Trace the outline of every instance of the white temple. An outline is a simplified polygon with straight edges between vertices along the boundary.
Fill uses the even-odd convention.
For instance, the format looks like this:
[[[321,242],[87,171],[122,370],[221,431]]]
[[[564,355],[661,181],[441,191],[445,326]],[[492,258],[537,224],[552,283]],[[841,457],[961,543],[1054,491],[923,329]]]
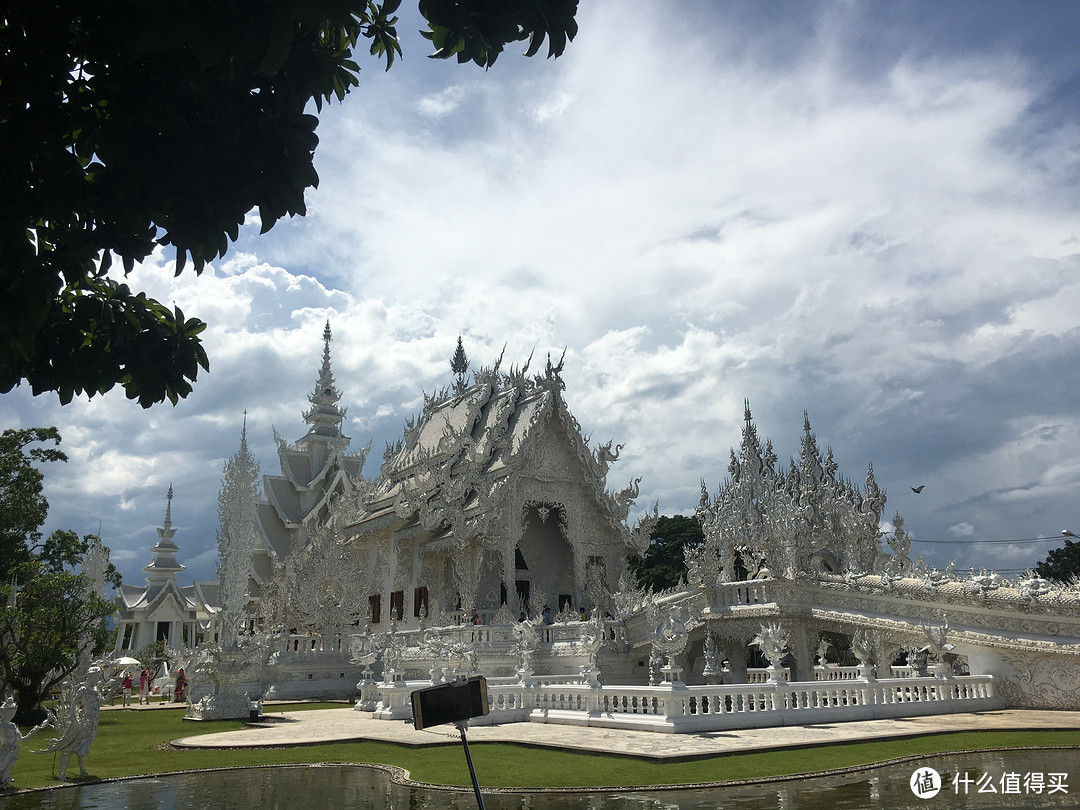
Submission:
[[[145,586],[122,584],[114,601],[117,606],[117,631],[115,652],[132,655],[151,642],[162,641],[170,648],[193,647],[207,640],[216,641],[218,632],[216,620],[218,601],[218,582],[195,582],[192,586],[182,587],[177,584],[177,576],[186,568],[174,558],[180,549],[173,539],[176,531],[172,526],[172,510],[173,490],[170,485],[167,495],[167,504],[163,525],[157,529],[158,541],[152,549],[153,559],[142,570],[147,576]]]
[[[785,471],[746,410],[741,445],[730,455],[727,480],[713,496],[704,488],[697,513],[706,541],[687,554],[688,582],[660,595],[638,590],[626,574],[627,558],[645,551],[657,512],[628,524],[640,478],[619,490],[606,489],[621,447],[590,447],[563,396],[562,363],[502,370],[501,362],[468,376],[460,343],[453,384],[432,397],[385,453],[379,475],[369,480],[362,475],[367,449],[351,454],[332,368],[327,324],[321,370],[304,419],[309,431],[292,445],[276,435],[281,474],[263,477],[263,498],[249,509],[222,509],[221,557],[235,593],[248,571],[248,594],[234,593],[248,645],[262,645],[264,663],[251,679],[277,698],[346,697],[377,718],[408,718],[410,691],[457,675],[487,675],[492,722],[554,722],[681,731],[980,710],[1010,706],[1080,709],[1080,588],[1054,585],[1033,575],[1007,580],[991,572],[936,571],[908,556],[910,543],[898,515],[889,537],[880,528],[886,497],[869,469],[863,489],[840,477],[830,451],[823,458],[805,415],[801,451]],[[250,454],[237,453],[235,475],[252,482],[258,473]],[[162,534],[161,569],[170,565]]]

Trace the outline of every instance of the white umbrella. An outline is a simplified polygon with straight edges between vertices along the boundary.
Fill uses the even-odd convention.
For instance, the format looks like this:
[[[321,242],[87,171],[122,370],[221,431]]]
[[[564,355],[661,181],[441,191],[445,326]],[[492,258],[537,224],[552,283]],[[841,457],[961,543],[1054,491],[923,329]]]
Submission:
[[[114,668],[135,667],[141,667],[141,662],[134,658],[130,657],[123,657],[102,663],[104,667]]]

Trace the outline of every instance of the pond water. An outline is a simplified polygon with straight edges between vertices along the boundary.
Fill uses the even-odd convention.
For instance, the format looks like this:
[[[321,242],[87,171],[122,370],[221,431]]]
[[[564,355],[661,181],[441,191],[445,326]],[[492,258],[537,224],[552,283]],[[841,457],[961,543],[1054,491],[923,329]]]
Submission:
[[[874,810],[907,810],[917,808],[1037,808],[1080,806],[1080,749],[1044,749],[930,757],[916,762],[891,765],[843,775],[700,789],[566,793],[483,793],[486,810],[560,810],[565,807],[592,810],[668,810],[730,808],[745,810]],[[368,767],[326,765],[239,769],[183,774],[68,787],[0,797],[0,810],[118,810],[170,810],[174,808],[307,808],[370,810],[448,808],[459,810],[477,807],[472,791],[444,791],[395,785],[385,771]],[[929,793],[935,781],[926,769],[933,768],[940,776],[940,791],[932,797],[918,798],[911,787],[912,775],[919,772],[918,790]]]

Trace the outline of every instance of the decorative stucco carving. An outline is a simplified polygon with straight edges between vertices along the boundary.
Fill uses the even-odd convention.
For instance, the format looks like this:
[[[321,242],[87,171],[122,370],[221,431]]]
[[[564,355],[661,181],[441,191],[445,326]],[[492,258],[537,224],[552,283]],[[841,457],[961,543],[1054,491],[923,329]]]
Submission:
[[[1075,661],[1067,661],[1052,655],[1025,655],[1012,651],[1000,651],[999,655],[1012,669],[1015,677],[1004,679],[1002,686],[1011,706],[1045,709],[1080,710],[1080,670]]]
[[[234,646],[248,612],[249,582],[252,576],[252,559],[256,544],[257,523],[256,516],[259,493],[259,467],[247,446],[246,415],[238,451],[224,465],[222,485],[218,499],[219,532],[218,537],[218,579],[220,591],[220,646],[226,650]]]

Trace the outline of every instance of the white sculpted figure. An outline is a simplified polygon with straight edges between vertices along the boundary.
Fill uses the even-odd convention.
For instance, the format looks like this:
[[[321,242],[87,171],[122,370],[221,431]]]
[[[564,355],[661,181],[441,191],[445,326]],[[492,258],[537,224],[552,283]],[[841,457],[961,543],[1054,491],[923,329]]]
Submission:
[[[827,666],[827,653],[831,643],[825,638],[821,636],[816,652],[816,656],[819,666],[823,667]]]
[[[658,651],[667,658],[667,664],[660,669],[664,675],[664,680],[670,682],[677,682],[682,669],[676,665],[676,657],[681,654],[686,647],[689,640],[689,635],[686,620],[685,609],[680,606],[675,606],[659,614],[653,637],[653,650]]]
[[[873,643],[869,632],[864,628],[859,628],[853,635],[851,639],[851,649],[858,660],[861,667],[869,667],[873,661]]]
[[[84,683],[73,688],[69,685],[65,687],[58,701],[56,711],[46,710],[48,718],[41,726],[50,726],[56,731],[56,735],[45,749],[34,753],[60,752],[58,778],[65,782],[67,765],[72,754],[76,755],[82,776],[87,777],[85,758],[97,734],[100,709],[105,700],[93,685],[102,672],[96,668],[91,668]]]
[[[12,785],[11,771],[19,755],[19,741],[27,739],[43,727],[38,725],[25,735],[20,735],[17,725],[12,721],[18,707],[10,695],[0,707],[0,789],[6,789]]]
[[[597,614],[585,624],[580,633],[580,645],[587,658],[587,662],[582,668],[582,675],[594,682],[599,671],[598,662],[598,653],[604,641],[604,630],[603,621]]]
[[[1000,587],[1003,578],[997,573],[984,570],[977,574],[972,571],[968,582],[968,592],[984,597],[990,592],[996,590]]]
[[[16,725],[12,721],[16,707],[14,700],[9,696],[0,709],[0,788],[7,788],[11,783],[11,770],[19,755],[18,743],[21,736]]]
[[[758,645],[762,653],[770,663],[771,667],[779,667],[790,638],[789,633],[783,629],[778,622],[766,625],[762,625],[759,634],[751,641],[751,645]]]
[[[515,642],[519,668],[519,676],[526,677],[532,674],[532,659],[540,637],[533,621],[527,619],[515,624],[511,631]]]
[[[1050,593],[1052,589],[1049,581],[1039,576],[1034,572],[1030,572],[1020,583],[1017,589],[1021,597],[1026,599],[1031,602],[1035,602],[1039,597],[1043,597]]]

